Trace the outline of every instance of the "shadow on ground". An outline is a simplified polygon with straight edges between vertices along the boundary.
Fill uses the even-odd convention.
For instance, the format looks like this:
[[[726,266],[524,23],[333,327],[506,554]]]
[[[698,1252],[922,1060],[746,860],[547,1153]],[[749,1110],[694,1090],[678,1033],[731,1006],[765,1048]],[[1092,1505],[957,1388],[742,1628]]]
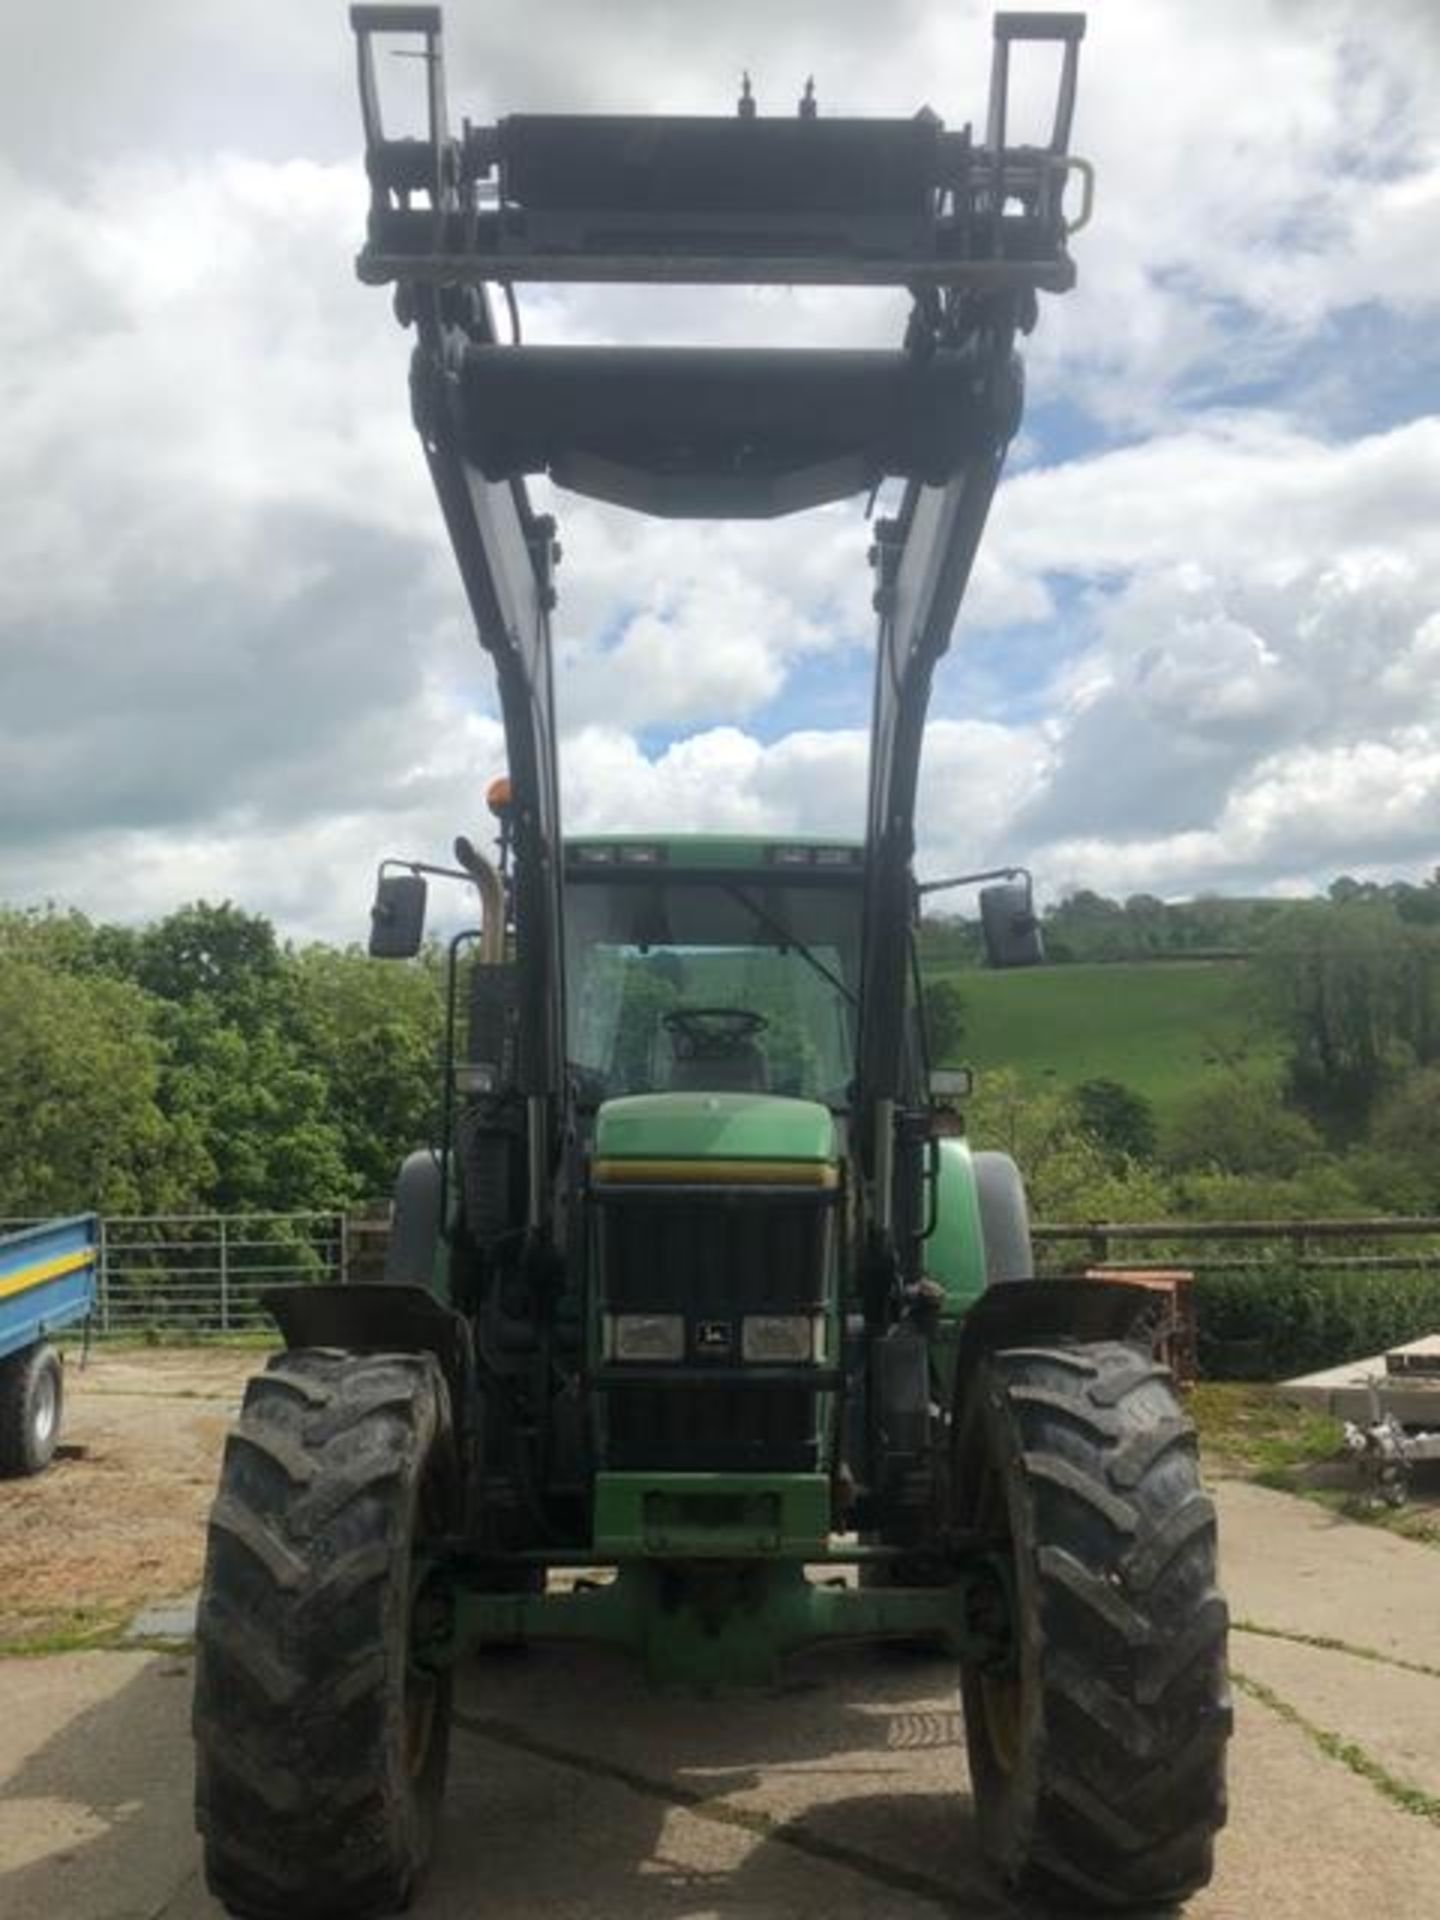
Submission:
[[[821,1911],[831,1920],[951,1913],[979,1920],[1026,1911],[1000,1894],[979,1856],[950,1663],[871,1651],[833,1652],[801,1666],[779,1696],[711,1699],[646,1694],[617,1656],[579,1648],[485,1657],[462,1674],[449,1791],[432,1876],[410,1911],[414,1920],[569,1920],[578,1915],[675,1920],[730,1913],[756,1920]],[[48,1668],[87,1702],[63,1720],[43,1701],[55,1731],[19,1759],[0,1793],[0,1914],[18,1920],[200,1920],[220,1912],[203,1891],[190,1824],[189,1659],[112,1654],[23,1663],[22,1682],[34,1690]]]

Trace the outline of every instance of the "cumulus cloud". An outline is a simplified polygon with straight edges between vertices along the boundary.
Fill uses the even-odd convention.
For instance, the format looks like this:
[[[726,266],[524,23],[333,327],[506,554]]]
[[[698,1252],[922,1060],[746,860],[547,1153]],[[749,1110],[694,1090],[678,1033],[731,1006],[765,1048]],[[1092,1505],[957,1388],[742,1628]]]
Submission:
[[[1020,478],[1012,488],[1001,542],[1008,553],[1085,581],[1091,638],[1055,681],[1053,719],[1059,742],[1054,770],[1015,825],[1042,846],[1098,836],[1148,845],[1158,832],[1229,831],[1261,801],[1274,757],[1295,748],[1395,742],[1395,752],[1413,751],[1413,728],[1440,720],[1429,664],[1440,591],[1440,539],[1427,503],[1440,496],[1440,423],[1424,422],[1343,447],[1321,444],[1280,422],[1252,422],[1164,439]],[[1345,857],[1338,830],[1319,840],[1311,857]],[[1227,803],[1249,797],[1225,827]],[[1253,849],[1236,847],[1235,859],[1253,864]]]
[[[73,898],[99,912],[154,912],[193,892],[233,892],[305,932],[360,928],[369,866],[382,849],[440,850],[503,755],[487,664],[477,650],[404,405],[405,339],[350,270],[365,203],[345,28],[333,7],[141,0],[121,13],[74,1],[16,19],[0,84],[0,398],[0,896]],[[1385,343],[1420,340],[1437,299],[1440,161],[1432,124],[1440,44],[1424,4],[1370,11],[1341,0],[1103,0],[1085,46],[1077,145],[1097,161],[1102,192],[1074,297],[1050,301],[1029,351],[1033,405],[1023,455],[997,504],[925,749],[922,856],[930,872],[1025,856],[1051,881],[1153,889],[1286,883],[1367,861],[1428,864],[1435,841],[1440,643],[1440,429]],[[863,709],[872,621],[864,523],[854,503],[771,525],[654,523],[540,490],[563,521],[557,654],[567,815],[576,825],[858,832],[863,810],[865,737],[852,726],[822,728],[803,691],[822,684]],[[923,98],[954,122],[982,106],[988,10],[907,0],[881,14],[854,1],[631,8],[617,33],[583,0],[554,0],[543,37],[517,0],[450,12],[452,94],[476,118],[514,107],[726,109],[742,65],[778,111],[816,68],[823,111],[910,112]],[[531,288],[520,297],[528,338],[889,343],[898,332],[903,295]],[[1385,372],[1395,427],[1373,431],[1369,388]],[[1022,71],[1014,94],[1020,126],[1039,114],[1039,82]],[[1369,352],[1353,360],[1344,328],[1362,312]]]

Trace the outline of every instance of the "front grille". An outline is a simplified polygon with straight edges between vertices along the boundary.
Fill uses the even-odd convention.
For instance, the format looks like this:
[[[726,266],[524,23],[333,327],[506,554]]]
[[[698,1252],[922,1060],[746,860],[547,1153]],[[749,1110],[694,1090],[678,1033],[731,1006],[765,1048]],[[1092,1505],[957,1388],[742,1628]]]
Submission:
[[[606,1463],[612,1470],[813,1472],[821,1470],[815,1393],[806,1386],[763,1379],[763,1368],[752,1369],[756,1384],[704,1383],[711,1365],[740,1366],[740,1320],[747,1314],[812,1313],[824,1298],[826,1241],[834,1213],[831,1194],[697,1193],[692,1189],[682,1194],[611,1194],[597,1201],[598,1245],[604,1311],[611,1313],[679,1313],[687,1324],[687,1357],[673,1383],[629,1382],[615,1381],[605,1388]],[[707,1356],[702,1331],[718,1324],[730,1330],[730,1349]]]

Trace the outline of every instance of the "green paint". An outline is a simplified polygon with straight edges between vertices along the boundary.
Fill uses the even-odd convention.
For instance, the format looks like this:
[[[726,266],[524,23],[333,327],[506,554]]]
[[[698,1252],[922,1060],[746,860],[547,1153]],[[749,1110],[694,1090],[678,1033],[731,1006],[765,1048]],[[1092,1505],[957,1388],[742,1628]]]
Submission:
[[[711,1093],[686,1091],[625,1096],[603,1103],[597,1116],[594,1151],[597,1158],[655,1158],[778,1159],[817,1162],[833,1161],[836,1149],[834,1120],[828,1109],[818,1103],[774,1095],[745,1092]]]
[[[651,1684],[702,1689],[765,1688],[778,1684],[784,1656],[820,1642],[857,1639],[913,1640],[944,1636],[957,1657],[985,1658],[996,1649],[966,1634],[966,1575],[947,1588],[864,1588],[811,1584],[798,1560],[693,1567],[632,1560],[608,1583],[542,1595],[490,1595],[461,1592],[456,1601],[456,1651],[487,1642],[513,1644],[541,1640],[571,1640],[621,1646],[641,1659]]]
[[[665,855],[660,867],[753,870],[760,867],[783,878],[787,869],[772,858],[773,848],[805,847],[853,854],[853,864],[841,864],[826,869],[839,878],[863,873],[863,849],[859,843],[815,836],[749,837],[707,834],[685,835],[597,834],[578,836],[566,843],[567,856],[579,871],[593,870],[574,858],[578,849],[607,847],[618,851],[627,847],[662,848]]]
[[[802,1558],[822,1553],[831,1529],[831,1488],[826,1475],[773,1475],[600,1473],[595,1479],[594,1536],[596,1553],[620,1560],[637,1557],[729,1558],[759,1556]]]
[[[963,1312],[985,1290],[986,1278],[983,1234],[973,1164],[968,1144],[962,1139],[943,1139],[939,1145],[940,1162],[935,1231],[926,1243],[923,1255],[926,1274],[944,1287],[948,1312]]]

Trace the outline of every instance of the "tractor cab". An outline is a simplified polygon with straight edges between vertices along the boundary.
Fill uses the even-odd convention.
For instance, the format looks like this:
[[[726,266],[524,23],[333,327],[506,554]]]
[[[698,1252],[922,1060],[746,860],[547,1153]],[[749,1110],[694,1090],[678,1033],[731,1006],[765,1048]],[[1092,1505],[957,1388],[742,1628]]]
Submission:
[[[689,1092],[786,1096],[844,1110],[854,1099],[863,876],[861,848],[841,842],[771,844],[697,836],[657,842],[630,837],[590,838],[567,845],[564,897],[567,1057],[582,1109],[619,1096]]]

